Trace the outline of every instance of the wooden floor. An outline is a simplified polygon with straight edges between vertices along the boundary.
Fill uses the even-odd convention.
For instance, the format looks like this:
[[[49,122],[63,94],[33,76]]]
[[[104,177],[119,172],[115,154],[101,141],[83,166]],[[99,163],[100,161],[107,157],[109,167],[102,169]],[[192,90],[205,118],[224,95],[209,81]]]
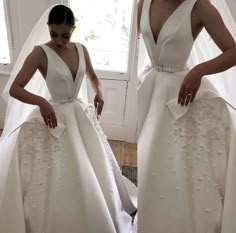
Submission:
[[[123,165],[125,165],[133,167],[137,167],[137,145],[135,144],[125,142],[117,141],[113,141],[109,140],[109,142],[120,167]]]
[[[126,142],[109,140],[109,142],[120,167],[124,165],[130,166],[133,167],[137,167],[137,148],[136,144],[128,143]],[[0,128],[0,136],[2,132],[2,131]]]

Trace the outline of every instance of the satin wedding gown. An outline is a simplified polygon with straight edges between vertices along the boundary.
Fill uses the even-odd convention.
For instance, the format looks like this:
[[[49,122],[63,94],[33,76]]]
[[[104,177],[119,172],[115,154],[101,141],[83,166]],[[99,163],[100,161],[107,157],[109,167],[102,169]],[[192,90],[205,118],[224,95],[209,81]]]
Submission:
[[[9,137],[15,137],[14,154],[9,168],[3,205],[0,211],[0,233],[63,233],[67,232],[74,233],[130,233],[132,219],[130,215],[136,210],[127,190],[117,163],[109,145],[96,119],[93,109],[86,104],[82,100],[77,98],[84,75],[85,69],[85,60],[82,46],[78,42],[76,46],[79,56],[79,65],[74,82],[71,72],[63,60],[49,46],[41,45],[47,57],[48,67],[46,81],[51,97],[51,103],[55,111],[58,122],[58,127],[54,129],[48,128],[44,123],[38,108],[33,112],[25,123]]]
[[[236,144],[235,129],[232,123],[235,112],[217,92],[204,77],[194,103],[187,107],[182,107],[177,104],[177,97],[182,82],[190,68],[187,63],[194,42],[191,27],[191,12],[197,0],[187,0],[182,2],[165,23],[160,32],[156,43],[151,30],[149,16],[151,0],[144,0],[141,18],[141,30],[151,63],[140,75],[140,85],[138,89],[139,127],[138,152],[139,183],[138,196],[139,217],[138,222],[138,233],[234,233],[236,228],[235,213],[236,199]]]

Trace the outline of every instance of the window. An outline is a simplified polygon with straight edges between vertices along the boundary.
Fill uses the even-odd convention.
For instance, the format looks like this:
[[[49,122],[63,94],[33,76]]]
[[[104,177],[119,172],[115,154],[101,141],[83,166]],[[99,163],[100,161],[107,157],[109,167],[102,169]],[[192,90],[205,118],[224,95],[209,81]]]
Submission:
[[[133,142],[135,141],[136,125],[136,102],[137,60],[136,19],[137,9],[136,4],[136,0],[64,0],[63,2],[71,7],[76,17],[76,28],[73,34],[72,41],[79,41],[87,47],[97,76],[101,82],[103,90],[103,95],[105,103],[102,116],[99,120],[108,138],[115,140],[119,140]],[[87,84],[88,102],[93,103],[94,93],[89,84]]]
[[[128,0],[85,0],[70,0],[69,4],[75,14],[76,20],[76,29],[72,40],[79,41],[88,47],[93,65],[96,70],[111,71],[125,73],[128,71],[130,50],[130,46],[132,26],[132,14],[134,1]]]
[[[1,33],[0,40],[0,64],[10,64],[11,62],[10,56],[9,43],[8,33],[7,28],[7,24],[5,10],[6,9],[4,4],[4,0],[0,0],[0,29]]]

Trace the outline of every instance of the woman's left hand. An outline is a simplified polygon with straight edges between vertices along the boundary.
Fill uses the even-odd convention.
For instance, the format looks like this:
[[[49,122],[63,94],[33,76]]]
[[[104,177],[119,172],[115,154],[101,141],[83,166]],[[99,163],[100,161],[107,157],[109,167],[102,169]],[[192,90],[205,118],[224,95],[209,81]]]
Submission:
[[[189,71],[189,72],[184,79],[181,86],[178,97],[178,104],[181,104],[181,106],[186,106],[190,103],[193,102],[197,92],[200,86],[202,77],[203,76],[195,66],[193,69]]]
[[[101,92],[97,92],[97,94],[95,96],[94,101],[94,105],[96,109],[97,113],[97,115],[101,115],[101,113],[103,109],[104,102],[103,97]]]

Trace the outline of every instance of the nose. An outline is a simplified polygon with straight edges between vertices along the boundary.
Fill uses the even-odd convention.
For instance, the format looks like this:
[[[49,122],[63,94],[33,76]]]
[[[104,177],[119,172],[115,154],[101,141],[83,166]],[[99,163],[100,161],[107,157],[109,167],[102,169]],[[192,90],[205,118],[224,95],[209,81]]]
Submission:
[[[62,43],[61,39],[60,41],[59,39],[56,43],[59,45],[63,44]]]
[[[56,45],[61,46],[62,45],[62,41],[63,40],[59,39],[57,40],[56,41]]]

